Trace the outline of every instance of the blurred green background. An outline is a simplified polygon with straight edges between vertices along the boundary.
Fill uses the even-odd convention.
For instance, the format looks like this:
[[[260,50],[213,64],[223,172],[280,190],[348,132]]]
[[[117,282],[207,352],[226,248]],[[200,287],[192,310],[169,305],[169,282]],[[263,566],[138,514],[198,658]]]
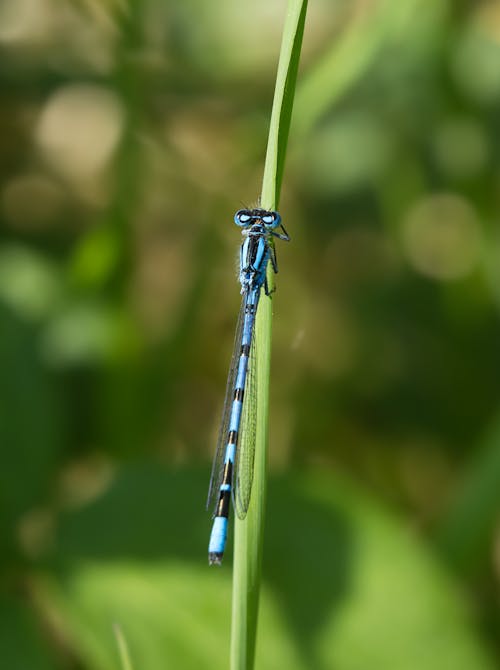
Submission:
[[[204,504],[239,300],[235,271],[239,234],[231,219],[236,209],[254,204],[259,192],[285,2],[118,0],[4,0],[0,1],[0,665],[7,670],[110,670],[120,667],[112,624],[122,626],[136,670],[228,668],[232,550],[221,570],[208,569],[206,553],[210,523]],[[280,211],[293,242],[279,245],[280,272],[275,296],[271,405],[270,477],[257,667],[324,670],[491,669],[500,664],[499,623],[500,539],[500,228],[500,4],[494,1],[394,0],[312,0],[310,4]]]

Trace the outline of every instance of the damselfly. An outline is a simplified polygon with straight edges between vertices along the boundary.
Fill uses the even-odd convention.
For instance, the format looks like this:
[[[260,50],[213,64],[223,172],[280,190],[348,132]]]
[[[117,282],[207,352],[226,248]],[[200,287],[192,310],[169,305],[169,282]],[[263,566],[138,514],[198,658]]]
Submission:
[[[234,216],[235,223],[242,228],[243,242],[240,249],[240,262],[239,277],[242,299],[236,330],[234,347],[227,384],[222,420],[209,488],[207,509],[212,508],[214,517],[209,546],[209,564],[221,564],[225,548],[231,496],[238,517],[244,520],[249,506],[253,477],[255,447],[256,397],[254,326],[262,286],[266,295],[270,295],[266,273],[269,260],[275,274],[278,270],[273,238],[289,241],[289,237],[281,222],[280,213],[261,209],[241,209]],[[282,233],[275,231],[281,227]]]

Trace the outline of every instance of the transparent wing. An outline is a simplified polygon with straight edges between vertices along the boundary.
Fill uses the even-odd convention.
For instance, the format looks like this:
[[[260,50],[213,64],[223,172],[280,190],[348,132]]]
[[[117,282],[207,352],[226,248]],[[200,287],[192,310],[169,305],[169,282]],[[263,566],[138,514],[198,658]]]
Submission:
[[[235,466],[233,482],[233,504],[238,518],[244,519],[249,506],[253,479],[254,465],[256,428],[257,391],[255,339],[254,335],[255,329],[255,316],[252,328],[251,343],[242,412],[239,443],[236,453]]]
[[[246,297],[244,294],[239,313],[234,340],[233,351],[227,383],[221,423],[215,455],[213,463],[206,506],[206,510],[213,509],[215,514],[215,509],[218,503],[219,497],[220,486],[222,482],[228,430],[238,366],[245,312],[245,303]]]

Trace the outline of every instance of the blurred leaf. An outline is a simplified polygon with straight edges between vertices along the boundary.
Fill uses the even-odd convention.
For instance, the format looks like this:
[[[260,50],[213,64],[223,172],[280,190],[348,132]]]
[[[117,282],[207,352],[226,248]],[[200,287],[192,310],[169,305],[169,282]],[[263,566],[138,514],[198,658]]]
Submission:
[[[71,263],[70,272],[77,285],[85,286],[98,287],[105,283],[111,276],[119,261],[120,249],[120,242],[116,233],[112,228],[103,226],[86,235],[76,248]]]
[[[437,540],[451,563],[467,571],[477,568],[478,564],[490,561],[490,548],[500,513],[500,416],[493,423],[464,477],[464,481],[457,494],[454,502],[444,519]]]
[[[13,533],[20,516],[32,506],[39,503],[48,489],[62,444],[64,420],[57,379],[44,367],[39,350],[36,329],[20,320],[0,303],[0,442],[2,453],[2,465],[0,469],[0,543],[2,548],[0,560],[5,560],[7,555],[5,543],[14,543]]]
[[[439,24],[448,4],[446,0],[438,0],[430,4],[422,0],[384,0],[368,5],[361,3],[354,3],[349,21],[340,34],[331,41],[331,46],[312,68],[299,88],[297,95],[294,129],[297,133],[305,133],[344,95],[346,91],[358,81],[374,63],[382,48],[396,38],[401,38],[403,34],[407,42],[411,39],[412,45],[426,42],[426,35],[430,29],[434,31]]]
[[[316,668],[394,670],[450,667],[456,670],[489,670],[496,667],[474,631],[469,610],[436,559],[411,532],[359,491],[324,472],[271,482],[258,648],[256,666],[263,670],[285,664],[290,670]],[[229,569],[209,570],[205,564],[205,546],[209,520],[201,520],[201,492],[205,487],[206,473],[163,472],[151,466],[122,471],[113,487],[99,500],[67,516],[61,528],[56,573],[40,581],[47,607],[57,606],[80,655],[91,670],[107,670],[116,665],[116,651],[111,630],[112,621],[121,621],[137,667],[146,670],[226,667],[231,586]]]
[[[10,670],[55,670],[59,667],[51,657],[49,650],[44,642],[37,621],[26,605],[13,598],[2,594],[0,598],[0,662],[3,668]]]

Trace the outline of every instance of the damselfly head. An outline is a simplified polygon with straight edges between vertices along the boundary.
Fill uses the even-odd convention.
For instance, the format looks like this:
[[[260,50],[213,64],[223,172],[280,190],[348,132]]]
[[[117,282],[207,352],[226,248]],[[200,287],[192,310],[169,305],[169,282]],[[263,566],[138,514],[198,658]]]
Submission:
[[[234,218],[236,225],[244,227],[249,226],[255,223],[262,223],[266,228],[271,229],[277,228],[281,223],[281,218],[278,212],[261,209],[255,209],[251,210],[245,209],[236,211]]]

